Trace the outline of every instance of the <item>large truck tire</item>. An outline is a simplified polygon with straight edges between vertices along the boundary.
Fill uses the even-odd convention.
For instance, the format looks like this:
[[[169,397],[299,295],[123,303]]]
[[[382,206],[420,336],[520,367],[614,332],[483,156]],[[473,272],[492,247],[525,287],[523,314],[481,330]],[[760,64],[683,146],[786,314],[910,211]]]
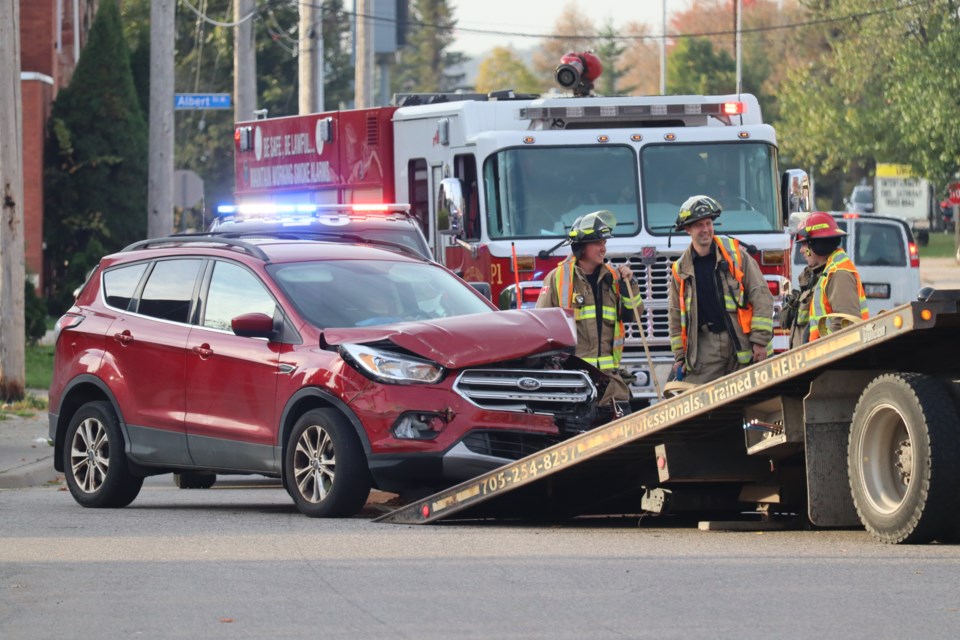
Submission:
[[[960,503],[960,421],[956,407],[944,383],[932,377],[916,373],[893,373],[879,376],[870,383],[861,395],[853,415],[848,450],[848,471],[853,500],[861,522],[872,535],[884,543],[922,543],[937,539],[951,537],[956,510]]]

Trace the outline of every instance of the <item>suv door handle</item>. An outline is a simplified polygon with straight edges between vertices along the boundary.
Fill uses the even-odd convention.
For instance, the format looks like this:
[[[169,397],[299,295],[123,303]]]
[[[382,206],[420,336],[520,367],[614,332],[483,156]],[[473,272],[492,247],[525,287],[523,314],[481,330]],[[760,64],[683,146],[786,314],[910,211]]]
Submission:
[[[114,339],[124,345],[131,343],[134,339],[132,335],[129,330],[124,330],[123,332],[114,334]]]
[[[212,355],[213,355],[213,351],[210,347],[208,343],[201,344],[203,345],[193,347],[192,351],[200,356],[201,359],[206,359]]]

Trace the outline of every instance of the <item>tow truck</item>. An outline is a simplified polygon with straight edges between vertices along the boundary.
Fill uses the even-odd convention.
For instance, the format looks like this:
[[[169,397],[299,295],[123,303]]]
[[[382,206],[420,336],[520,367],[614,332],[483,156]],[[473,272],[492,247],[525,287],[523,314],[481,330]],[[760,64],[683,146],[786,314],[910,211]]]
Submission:
[[[793,520],[817,527],[863,527],[884,543],[952,542],[960,539],[960,344],[960,290],[923,289],[919,299],[660,402],[380,517],[381,523],[422,524],[444,520],[570,517],[600,514],[686,514],[708,518],[701,524],[718,522],[715,518],[753,518],[757,525]]]

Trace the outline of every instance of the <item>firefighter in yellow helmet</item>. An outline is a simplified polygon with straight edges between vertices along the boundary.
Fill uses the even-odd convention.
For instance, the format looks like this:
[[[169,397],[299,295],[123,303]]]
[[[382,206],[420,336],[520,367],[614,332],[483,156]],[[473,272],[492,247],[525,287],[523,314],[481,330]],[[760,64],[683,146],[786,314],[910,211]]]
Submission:
[[[624,339],[623,317],[626,309],[642,309],[641,299],[635,283],[632,288],[635,297],[630,297],[624,282],[634,280],[629,265],[623,264],[616,268],[605,262],[607,238],[611,237],[617,221],[611,211],[601,210],[581,216],[574,223],[569,233],[572,254],[546,276],[537,303],[537,308],[562,307],[573,310],[577,329],[577,342],[576,355],[604,372],[610,379],[600,402],[601,407],[610,410],[617,416],[628,411],[630,392],[619,371]]]
[[[808,265],[798,278],[799,288],[787,296],[780,318],[781,326],[791,330],[791,348],[818,339],[821,335],[834,331],[851,322],[868,319],[868,310],[864,290],[855,266],[841,246],[842,237],[846,235],[838,226],[832,215],[822,212],[814,212],[801,221],[795,233],[795,242],[801,246],[801,251]]]
[[[669,291],[669,334],[675,361],[672,377],[689,383],[703,384],[772,355],[773,319],[773,297],[757,263],[735,239],[715,234],[713,221],[723,212],[720,204],[710,196],[698,195],[689,198],[682,204],[675,226],[677,230],[684,230],[691,238],[691,244],[673,265]]]

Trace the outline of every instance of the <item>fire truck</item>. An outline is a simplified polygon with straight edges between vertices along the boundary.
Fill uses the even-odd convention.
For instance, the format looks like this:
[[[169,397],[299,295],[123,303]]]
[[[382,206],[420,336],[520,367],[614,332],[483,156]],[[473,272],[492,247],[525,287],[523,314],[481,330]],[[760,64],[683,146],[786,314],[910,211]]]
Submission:
[[[469,282],[486,284],[502,308],[535,304],[543,277],[567,255],[561,246],[577,217],[602,208],[615,213],[618,223],[607,245],[610,262],[631,265],[646,303],[641,323],[627,322],[623,367],[636,376],[630,387],[636,400],[655,398],[654,376],[664,382],[672,364],[668,331],[668,288],[671,265],[688,245],[689,237],[672,231],[681,203],[693,194],[710,194],[724,205],[717,232],[736,237],[750,248],[778,302],[790,286],[789,236],[785,227],[791,213],[809,210],[810,192],[806,174],[799,170],[779,171],[775,130],[763,122],[758,99],[748,94],[715,96],[599,97],[589,93],[603,66],[590,52],[565,55],[555,75],[559,84],[574,94],[543,97],[505,91],[486,94],[404,94],[395,96],[393,106],[264,119],[236,123],[236,209],[335,204],[408,202],[437,259]],[[776,330],[775,349],[787,348],[787,333]],[[643,341],[647,341],[652,358],[644,358]]]

